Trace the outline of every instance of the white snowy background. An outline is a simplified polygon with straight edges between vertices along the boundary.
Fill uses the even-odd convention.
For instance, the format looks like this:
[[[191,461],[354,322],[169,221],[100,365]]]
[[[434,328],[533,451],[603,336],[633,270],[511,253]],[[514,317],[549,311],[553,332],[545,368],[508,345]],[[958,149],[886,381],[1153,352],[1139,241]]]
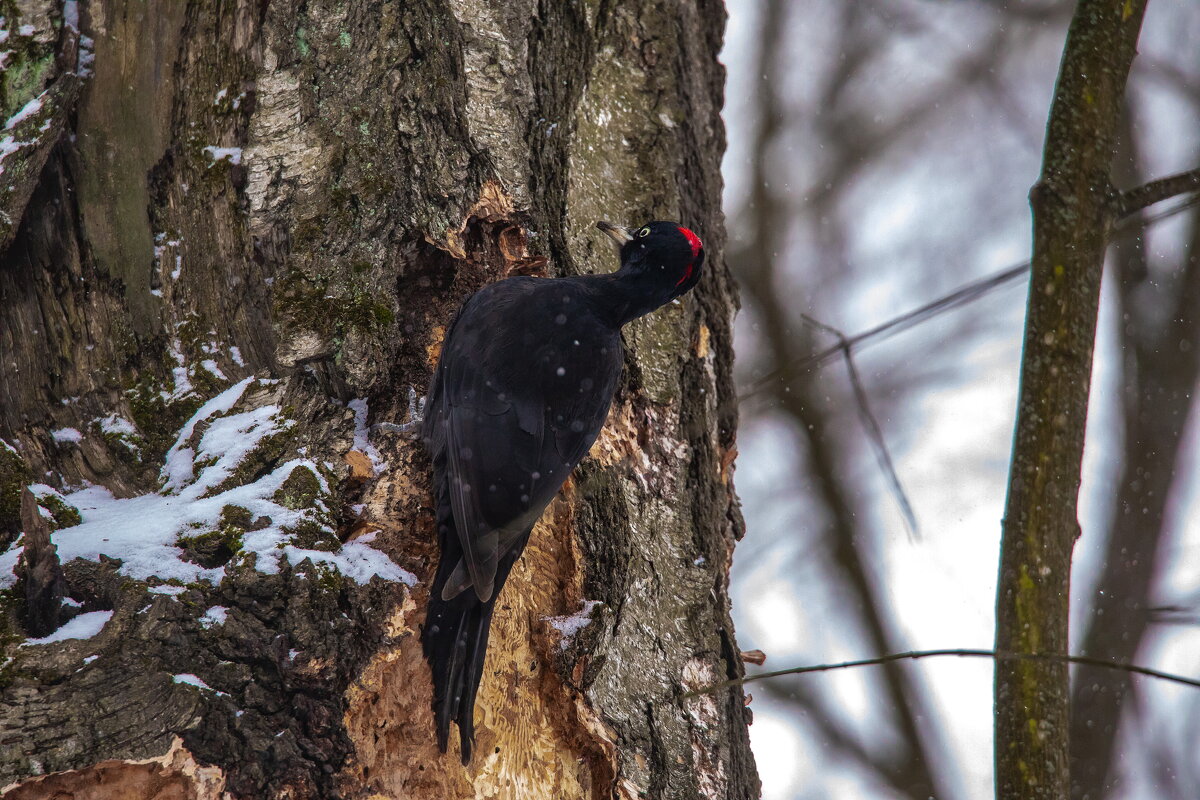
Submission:
[[[864,440],[856,457],[855,492],[865,497],[878,538],[871,574],[885,589],[893,623],[910,649],[992,647],[1000,528],[1015,408],[1026,286],[1023,279],[966,306],[860,350],[857,361],[868,391],[884,392],[882,428],[921,529],[913,541]],[[1039,172],[1043,133],[1071,4],[1068,13],[1024,31],[1022,41],[986,67],[1004,91],[945,103],[904,136],[911,138],[862,169],[837,208],[854,277],[849,291],[828,291],[821,241],[799,223],[780,233],[782,281],[797,310],[853,335],[980,277],[1030,258],[1028,192]],[[741,648],[762,648],[770,660],[752,672],[873,656],[851,624],[814,548],[814,521],[793,424],[757,394],[762,321],[749,301],[739,316],[736,334],[739,386],[744,390],[736,480],[749,530],[734,560],[734,613]],[[1002,3],[907,1],[875,4],[878,51],[856,90],[873,94],[884,118],[905,112],[1007,23]],[[828,0],[797,0],[784,15],[784,66],[772,78],[781,81],[788,129],[772,153],[771,192],[802,214],[819,185],[829,151],[819,135],[824,106],[812,87],[843,58],[838,27],[849,4]],[[1144,158],[1155,176],[1191,169],[1200,151],[1199,103],[1185,104],[1165,88],[1164,63],[1193,76],[1200,67],[1200,3],[1150,3],[1136,69],[1141,126],[1152,131]],[[925,721],[944,758],[932,767],[955,798],[992,797],[992,666],[984,659],[942,658],[912,663],[935,719]],[[766,799],[894,797],[869,771],[838,757],[803,713],[752,683],[754,719],[751,734]],[[758,74],[762,0],[730,0],[727,39],[725,203],[731,248],[736,250],[757,210],[749,203],[762,74]],[[1117,352],[1111,299],[1106,293],[1098,338],[1081,503],[1082,536],[1076,549],[1072,593],[1075,631],[1094,582],[1107,497],[1112,494]],[[1196,512],[1196,423],[1193,417],[1173,512],[1168,572],[1158,580],[1173,597],[1195,596],[1200,587],[1200,526]],[[870,667],[778,680],[807,682],[832,698],[848,728],[886,748],[889,728],[879,724],[881,693]],[[1200,634],[1193,625],[1154,630],[1138,661],[1187,675],[1200,675]],[[1187,688],[1140,679],[1138,702],[1149,721],[1184,700],[1195,702]],[[1155,798],[1138,751],[1126,753],[1124,798]],[[1148,232],[1151,255],[1178,253],[1182,226],[1164,222]],[[844,368],[836,359],[820,369],[836,397],[844,393]]]

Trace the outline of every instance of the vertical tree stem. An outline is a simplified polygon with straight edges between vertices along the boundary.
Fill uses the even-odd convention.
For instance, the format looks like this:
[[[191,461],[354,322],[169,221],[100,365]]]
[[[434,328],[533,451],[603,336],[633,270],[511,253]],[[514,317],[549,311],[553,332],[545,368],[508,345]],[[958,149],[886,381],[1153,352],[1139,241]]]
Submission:
[[[997,601],[997,651],[1065,655],[1068,642],[1069,584],[1072,545],[1078,535],[1077,502],[1102,264],[1114,213],[1109,168],[1122,97],[1145,9],[1145,0],[1080,0],[1070,25],[1047,130],[1042,175],[1031,193],[1034,244],[1017,420],[1003,530]],[[1065,798],[1068,793],[1068,673],[1066,663],[1019,660],[997,663],[995,687],[995,749],[997,798]]]

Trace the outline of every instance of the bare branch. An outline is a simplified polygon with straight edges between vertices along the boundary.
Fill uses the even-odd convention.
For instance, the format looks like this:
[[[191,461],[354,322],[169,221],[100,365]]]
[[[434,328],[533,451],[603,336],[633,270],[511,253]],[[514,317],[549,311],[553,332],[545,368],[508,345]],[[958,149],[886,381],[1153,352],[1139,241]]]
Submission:
[[[1116,214],[1119,219],[1126,217],[1149,206],[1176,196],[1200,191],[1200,167],[1192,170],[1150,182],[1122,193],[1118,196]]]
[[[1125,662],[1116,662],[1092,657],[1051,653],[1015,653],[981,649],[937,649],[889,654],[873,658],[798,667],[762,673],[724,681],[710,686],[678,694],[681,700],[752,682],[789,675],[823,672],[856,667],[883,665],[899,661],[948,656],[989,658],[999,661],[1039,661],[1090,666],[1117,670],[1146,676],[1174,683],[1200,688],[1200,679],[1183,676]]]
[[[899,333],[944,313],[962,307],[1014,282],[1028,273],[1031,263],[1027,261],[1004,269],[967,284],[949,293],[853,336],[845,337],[845,341],[781,366],[757,379],[739,395],[744,400],[765,390],[772,381],[793,375],[812,365],[827,361],[843,352],[874,340]],[[1145,217],[1126,217],[1116,227],[1116,231],[1138,226],[1147,227],[1200,205],[1200,195],[1159,213]]]
[[[848,376],[855,398],[860,419],[876,454],[877,460],[889,482],[891,490],[900,508],[910,537],[919,537],[919,527],[915,513],[897,473],[881,428],[871,409],[868,398],[846,337],[842,332],[805,314],[801,314],[801,318],[807,323],[836,337],[846,365]]]
[[[969,303],[1024,276],[1030,268],[1029,262],[1024,262],[970,283],[950,293],[853,336],[845,337],[839,343],[788,364],[783,365],[758,379],[740,396],[744,399],[765,390],[772,381],[794,374],[809,366],[826,361],[839,354],[887,334],[898,333],[945,312]]]

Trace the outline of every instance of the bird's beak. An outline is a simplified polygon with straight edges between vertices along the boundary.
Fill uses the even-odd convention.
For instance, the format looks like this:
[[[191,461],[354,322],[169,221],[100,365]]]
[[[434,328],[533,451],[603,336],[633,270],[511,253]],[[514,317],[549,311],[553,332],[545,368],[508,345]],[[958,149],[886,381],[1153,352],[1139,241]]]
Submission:
[[[618,225],[605,221],[600,221],[596,223],[596,228],[602,231],[614,240],[619,248],[634,238],[631,232],[623,226]]]

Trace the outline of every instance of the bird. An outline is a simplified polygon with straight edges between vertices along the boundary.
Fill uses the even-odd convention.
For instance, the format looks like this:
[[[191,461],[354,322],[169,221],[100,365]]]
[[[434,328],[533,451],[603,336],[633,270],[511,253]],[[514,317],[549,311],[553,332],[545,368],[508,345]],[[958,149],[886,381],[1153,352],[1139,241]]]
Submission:
[[[619,246],[620,268],[610,273],[552,278],[512,277],[485,286],[464,302],[445,336],[425,403],[421,435],[432,462],[434,500],[440,553],[422,633],[423,651],[432,671],[433,707],[439,750],[447,753],[451,720],[458,724],[461,762],[469,765],[474,741],[474,705],[483,670],[491,620],[499,592],[529,539],[533,526],[600,433],[619,382],[624,360],[621,327],[689,292],[700,280],[705,253],[699,236],[674,221],[653,221],[635,229],[603,221],[595,225]]]

